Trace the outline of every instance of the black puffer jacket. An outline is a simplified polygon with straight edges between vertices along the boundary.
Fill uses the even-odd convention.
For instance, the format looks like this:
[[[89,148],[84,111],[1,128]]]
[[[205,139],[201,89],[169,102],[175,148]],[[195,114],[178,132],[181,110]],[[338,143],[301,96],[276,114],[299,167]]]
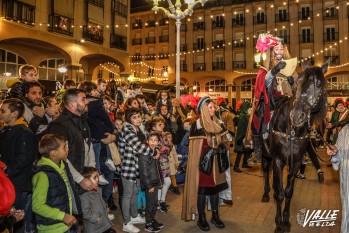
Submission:
[[[141,188],[145,190],[148,190],[154,187],[159,187],[163,185],[163,178],[160,166],[159,160],[150,155],[141,155],[143,156],[139,156],[138,160],[139,166],[140,178],[141,184]]]

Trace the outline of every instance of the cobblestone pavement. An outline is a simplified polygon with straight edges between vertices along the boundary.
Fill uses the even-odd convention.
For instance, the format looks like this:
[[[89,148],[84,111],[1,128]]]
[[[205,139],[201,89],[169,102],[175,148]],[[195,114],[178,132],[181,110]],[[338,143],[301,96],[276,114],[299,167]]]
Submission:
[[[340,231],[341,215],[341,206],[338,173],[321,161],[320,164],[325,174],[325,182],[321,185],[317,179],[317,174],[316,170],[312,164],[308,164],[305,172],[306,180],[296,179],[294,194],[291,205],[291,214],[290,221],[292,225],[291,232],[298,233],[336,233]],[[272,190],[270,203],[262,203],[261,200],[263,192],[263,181],[261,165],[255,165],[250,169],[242,169],[244,173],[231,172],[232,176],[233,206],[220,206],[220,214],[222,219],[226,225],[226,229],[218,229],[211,223],[211,232],[228,233],[274,233],[275,225],[274,221],[276,209],[276,204],[272,197]],[[169,191],[167,198],[167,202],[170,206],[169,212],[165,214],[158,211],[156,215],[156,219],[166,225],[161,232],[175,233],[182,232],[191,233],[202,232],[197,226],[195,221],[186,222],[181,220],[182,195],[176,195]],[[311,211],[316,210],[339,210],[338,216],[334,226],[330,227],[301,227],[297,222],[297,214],[301,208],[305,208]],[[114,222],[116,224],[115,228],[118,232],[122,232],[122,218],[119,209],[114,212],[116,219]],[[318,149],[321,158],[327,161],[328,157],[325,153],[325,149]],[[138,225],[142,232],[144,232],[144,225]],[[231,161],[234,162],[236,156],[234,152]],[[284,171],[284,180],[286,180],[286,168]],[[183,191],[183,185],[179,185],[180,190]],[[208,222],[211,214],[207,212]],[[117,198],[117,193],[114,197]]]

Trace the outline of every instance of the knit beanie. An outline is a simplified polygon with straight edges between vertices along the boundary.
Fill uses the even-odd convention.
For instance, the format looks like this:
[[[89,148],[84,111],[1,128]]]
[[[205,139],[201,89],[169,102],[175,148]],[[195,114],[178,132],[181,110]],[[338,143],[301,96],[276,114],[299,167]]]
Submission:
[[[14,202],[16,196],[14,187],[12,183],[3,170],[5,168],[5,164],[4,163],[0,161],[0,194],[1,198],[0,207],[0,214],[1,216],[5,216],[9,214],[10,209]]]

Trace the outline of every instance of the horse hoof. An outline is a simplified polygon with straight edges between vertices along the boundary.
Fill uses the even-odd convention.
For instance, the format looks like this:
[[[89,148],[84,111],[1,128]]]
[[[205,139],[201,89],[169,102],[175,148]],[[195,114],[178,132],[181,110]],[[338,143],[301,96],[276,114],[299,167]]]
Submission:
[[[284,222],[284,232],[290,232],[291,226],[290,222],[286,222],[285,224]]]
[[[262,202],[265,202],[263,203],[269,202],[270,198],[268,194],[264,194],[262,198]]]
[[[283,226],[277,226],[274,232],[275,233],[284,233],[284,229]]]

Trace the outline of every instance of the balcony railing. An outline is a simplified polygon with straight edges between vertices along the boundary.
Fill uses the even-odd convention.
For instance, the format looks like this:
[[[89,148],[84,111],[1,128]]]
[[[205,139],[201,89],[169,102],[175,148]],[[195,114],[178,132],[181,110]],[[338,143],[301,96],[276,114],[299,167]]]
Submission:
[[[323,18],[324,20],[329,19],[337,19],[338,17],[338,10],[335,8],[327,8],[329,9],[324,9],[323,12]]]
[[[35,6],[28,4],[15,0],[11,1],[3,1],[3,11],[5,11],[5,18],[7,19],[16,21],[30,26],[34,26],[35,22]]]
[[[162,60],[169,59],[169,53],[159,53],[159,60]]]
[[[212,21],[212,28],[224,28],[225,23],[224,20],[220,20],[216,21]]]
[[[142,38],[135,38],[137,39],[132,39],[132,45],[142,45]]]
[[[55,14],[50,14],[49,17],[49,24],[48,31],[52,32],[56,32],[62,34],[73,36],[74,32],[74,20],[70,18],[61,15]]]
[[[159,20],[159,25],[161,26],[165,26],[169,24],[169,19],[165,18],[163,18]]]
[[[253,24],[266,24],[267,22],[267,16],[265,15],[263,16],[254,16],[253,19]]]
[[[84,25],[83,28],[83,37],[87,40],[95,43],[102,44],[103,44],[104,39],[103,36],[103,28],[101,27],[88,25]]]
[[[205,43],[194,43],[193,45],[193,49],[196,50],[200,50],[205,49]]]
[[[277,36],[282,39],[283,39],[284,43],[289,44],[290,40],[290,37],[288,36]]]
[[[161,43],[165,42],[169,42],[169,35],[161,35],[163,36],[159,36],[159,42]]]
[[[111,34],[110,37],[110,46],[111,48],[115,48],[126,51],[127,49],[127,37],[122,35],[116,34]]]
[[[233,66],[233,70],[234,69],[246,68],[246,61],[233,61],[232,66]]]
[[[142,57],[141,54],[137,53],[132,56],[132,61],[142,61]]]
[[[288,22],[289,20],[289,14],[287,13],[283,14],[276,14],[275,17],[275,21],[276,23],[281,22]]]
[[[148,21],[146,24],[147,29],[148,28],[151,27],[155,27],[156,26],[156,22],[154,21]]]
[[[136,22],[132,24],[132,29],[142,29],[142,22]]]
[[[244,26],[245,24],[245,19],[244,17],[241,17],[237,18],[233,18],[232,21],[232,26]]]
[[[197,22],[193,24],[193,30],[196,31],[201,30],[205,30],[205,22]]]
[[[104,0],[88,0],[88,2],[98,6],[100,7],[104,7]]]
[[[155,60],[156,59],[156,55],[154,54],[146,54],[145,56],[145,60]]]
[[[187,44],[180,44],[180,52],[186,52],[187,50]],[[175,45],[175,52],[177,48]]]
[[[212,42],[212,46],[216,49],[224,49],[225,47],[225,41],[223,40],[217,40]]]
[[[146,40],[146,44],[155,44],[156,42],[156,37],[147,37]]]
[[[303,12],[298,12],[298,18],[299,20],[303,20],[312,19],[313,11],[305,11]]]
[[[206,64],[204,63],[194,63],[193,66],[193,71],[206,71]]]
[[[328,82],[328,89],[333,90],[345,90],[349,89],[349,82]]]
[[[314,42],[314,38],[313,34],[301,34],[303,35],[299,35],[299,43],[312,43]]]
[[[324,62],[326,62],[329,58],[330,60],[330,65],[339,65],[340,63],[340,61],[339,56],[324,56]]]
[[[112,13],[115,13],[123,17],[127,18],[128,12],[128,6],[118,1],[121,1],[119,0],[112,0],[111,4],[111,9]]]
[[[212,70],[225,70],[225,62],[212,62]]]
[[[323,37],[324,41],[325,42],[329,42],[338,41],[339,37],[339,33],[337,32],[333,33],[324,33]]]
[[[243,48],[247,45],[245,45],[245,41],[243,40],[244,41],[238,40],[237,40],[233,42],[233,47],[236,48]]]

